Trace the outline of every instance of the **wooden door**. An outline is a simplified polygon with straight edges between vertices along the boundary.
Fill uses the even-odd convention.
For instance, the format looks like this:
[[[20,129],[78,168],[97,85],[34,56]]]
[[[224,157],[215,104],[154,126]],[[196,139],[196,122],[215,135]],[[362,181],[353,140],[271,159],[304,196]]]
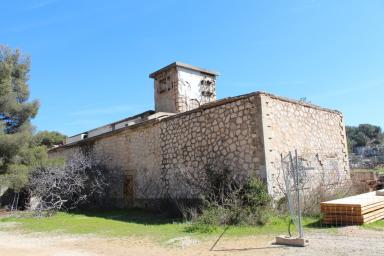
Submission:
[[[133,205],[133,201],[134,197],[133,192],[134,194],[133,183],[133,176],[131,175],[125,175],[124,184],[124,192],[125,206],[128,207],[132,207]]]

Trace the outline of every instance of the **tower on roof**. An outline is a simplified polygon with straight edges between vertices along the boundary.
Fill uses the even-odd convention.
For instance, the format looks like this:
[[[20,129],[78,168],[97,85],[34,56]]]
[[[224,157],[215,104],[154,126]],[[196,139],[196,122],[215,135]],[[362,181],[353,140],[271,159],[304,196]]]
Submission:
[[[211,71],[179,62],[175,62],[149,75],[149,77],[154,79],[155,109],[156,112],[162,112],[179,113],[197,108],[202,105],[216,100],[216,78],[219,74],[217,72]]]

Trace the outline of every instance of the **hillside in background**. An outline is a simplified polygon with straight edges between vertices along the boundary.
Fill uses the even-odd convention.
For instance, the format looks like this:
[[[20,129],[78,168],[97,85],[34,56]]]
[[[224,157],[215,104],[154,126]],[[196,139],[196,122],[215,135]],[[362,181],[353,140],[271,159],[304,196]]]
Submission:
[[[384,134],[379,126],[368,124],[361,124],[356,127],[352,126],[347,126],[346,128],[348,143],[348,147],[350,155],[350,165],[352,169],[379,169],[381,170],[384,166]]]
[[[361,124],[357,126],[346,126],[346,130],[348,142],[348,147],[350,152],[354,152],[356,148],[361,147],[375,147],[379,146],[384,145],[384,134],[382,131],[381,127],[369,124]]]

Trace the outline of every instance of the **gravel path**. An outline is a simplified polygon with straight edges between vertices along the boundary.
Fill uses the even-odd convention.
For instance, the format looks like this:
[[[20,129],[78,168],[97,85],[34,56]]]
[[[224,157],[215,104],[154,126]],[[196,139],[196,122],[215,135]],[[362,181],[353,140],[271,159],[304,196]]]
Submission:
[[[384,232],[380,232],[360,229],[359,227],[349,227],[340,229],[338,235],[320,232],[306,234],[311,244],[307,247],[303,248],[288,247],[273,245],[274,236],[223,237],[211,252],[210,249],[215,241],[215,237],[203,241],[187,236],[174,238],[162,243],[156,242],[149,238],[141,237],[107,238],[85,235],[80,236],[40,233],[21,233],[17,231],[12,231],[12,224],[7,223],[7,228],[1,223],[2,229],[6,228],[9,231],[0,231],[0,255],[15,256],[102,256],[119,256],[134,255],[145,256],[202,255],[263,255],[280,256],[284,255],[291,256],[323,256],[366,255],[373,256],[384,255]]]
[[[307,236],[310,241],[310,246],[309,246],[303,250],[299,250],[294,254],[295,256],[308,255],[314,256],[331,255],[339,256],[346,255],[353,255],[382,256],[384,255],[384,232],[364,229],[357,226],[351,226],[349,227],[339,228],[337,234],[317,233],[309,233]]]

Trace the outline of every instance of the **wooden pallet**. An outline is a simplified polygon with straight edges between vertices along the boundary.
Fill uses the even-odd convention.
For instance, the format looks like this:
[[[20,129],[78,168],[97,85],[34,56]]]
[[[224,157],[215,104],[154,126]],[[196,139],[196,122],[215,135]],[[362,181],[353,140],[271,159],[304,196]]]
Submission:
[[[374,211],[371,212],[363,215],[357,216],[339,215],[325,214],[324,218],[324,222],[331,223],[344,223],[344,222],[360,224],[366,223],[380,219],[384,218],[384,208],[382,208],[382,209]]]
[[[323,219],[323,224],[332,225],[361,225],[371,223],[380,220],[384,219],[384,215],[380,215],[375,217],[359,220],[343,219],[333,218],[327,219]]]
[[[354,224],[358,225],[372,222],[377,220],[384,219],[384,196],[380,196],[375,193],[377,192],[371,192],[362,194],[321,203],[321,211],[324,215],[323,224],[338,224],[342,225],[347,224],[347,225]]]
[[[349,206],[351,207],[343,206],[321,206],[321,212],[326,213],[332,214],[347,215],[363,215],[370,212],[384,208],[384,202],[380,203],[379,203],[372,205],[366,206],[360,207],[362,206]]]

